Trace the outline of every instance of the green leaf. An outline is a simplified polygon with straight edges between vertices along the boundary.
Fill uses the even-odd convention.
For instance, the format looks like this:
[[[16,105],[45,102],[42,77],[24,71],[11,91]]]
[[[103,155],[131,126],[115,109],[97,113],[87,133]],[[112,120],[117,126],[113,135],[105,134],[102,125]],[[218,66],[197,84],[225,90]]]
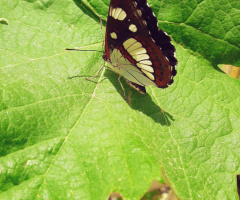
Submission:
[[[240,1],[208,1],[152,0],[148,1],[159,21],[159,26],[171,36],[176,49],[176,56],[178,60],[177,74],[172,85],[164,90],[152,87],[147,88],[148,94],[142,95],[131,88],[122,80],[130,105],[125,102],[122,89],[117,80],[118,76],[106,68],[95,81],[87,81],[83,78],[93,76],[104,63],[99,52],[79,52],[65,51],[64,48],[73,48],[102,50],[102,42],[101,29],[98,16],[102,16],[106,23],[109,1],[92,1],[14,0],[1,0],[0,5],[1,9],[0,18],[6,19],[8,25],[0,23],[0,136],[0,199],[107,199],[111,192],[118,192],[126,199],[137,199],[144,195],[154,178],[161,182],[167,181],[179,199],[238,199],[235,175],[239,174],[240,140],[240,83],[218,70],[217,64],[230,64],[240,66]]]

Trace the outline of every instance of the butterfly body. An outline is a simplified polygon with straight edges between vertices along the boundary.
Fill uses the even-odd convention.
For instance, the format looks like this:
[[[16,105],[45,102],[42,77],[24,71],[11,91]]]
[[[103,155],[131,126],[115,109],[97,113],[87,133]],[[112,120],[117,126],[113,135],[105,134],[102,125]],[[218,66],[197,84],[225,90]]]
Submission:
[[[105,40],[105,53],[103,57],[108,63],[110,68],[115,72],[124,77],[129,84],[131,86],[142,93],[146,93],[145,87],[150,85],[162,88],[165,88],[173,82],[173,78],[176,74],[175,66],[177,62],[176,58],[174,56],[175,49],[170,42],[170,38],[162,30],[158,29],[157,20],[151,9],[147,4],[146,0],[111,0],[109,8]]]

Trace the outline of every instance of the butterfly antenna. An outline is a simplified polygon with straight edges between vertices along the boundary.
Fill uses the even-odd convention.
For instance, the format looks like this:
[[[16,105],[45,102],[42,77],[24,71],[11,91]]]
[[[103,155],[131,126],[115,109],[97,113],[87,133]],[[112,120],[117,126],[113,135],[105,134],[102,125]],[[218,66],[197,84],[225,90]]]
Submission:
[[[73,49],[65,48],[65,50],[76,51],[90,51],[99,52],[103,53],[103,51],[93,50],[85,50],[77,49]]]

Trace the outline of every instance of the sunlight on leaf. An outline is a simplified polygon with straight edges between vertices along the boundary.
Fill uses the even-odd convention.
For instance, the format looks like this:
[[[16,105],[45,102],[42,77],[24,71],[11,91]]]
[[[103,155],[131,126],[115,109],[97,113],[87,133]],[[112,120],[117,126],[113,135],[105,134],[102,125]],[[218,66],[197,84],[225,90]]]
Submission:
[[[76,52],[63,50],[77,48],[85,50],[102,50],[102,37],[99,17],[102,16],[106,25],[109,1],[79,1],[50,1],[2,0],[0,4],[1,10],[1,18],[5,24],[0,23],[0,110],[0,156],[0,188],[0,199],[107,199],[112,192],[119,193],[125,199],[138,199],[144,196],[153,180],[168,184],[179,199],[238,199],[236,176],[239,172],[240,142],[240,82],[222,72],[216,65],[228,64],[240,67],[240,20],[240,2],[232,0],[224,2],[218,1],[148,0],[158,20],[159,26],[171,37],[176,50],[176,56],[178,60],[177,74],[172,85],[167,90],[148,86],[146,95],[140,94],[122,81],[126,93],[130,102],[130,106],[125,102],[122,90],[117,80],[118,75],[105,68],[94,81],[86,81],[85,77],[92,77],[104,63],[101,52]]]

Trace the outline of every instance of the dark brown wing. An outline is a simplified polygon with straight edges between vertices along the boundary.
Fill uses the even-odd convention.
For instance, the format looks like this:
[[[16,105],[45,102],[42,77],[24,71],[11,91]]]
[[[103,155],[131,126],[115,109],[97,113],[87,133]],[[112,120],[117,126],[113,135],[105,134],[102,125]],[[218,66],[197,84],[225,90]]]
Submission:
[[[174,55],[175,50],[174,46],[170,43],[171,39],[162,30],[158,29],[157,20],[151,9],[147,4],[146,0],[111,0],[109,9],[106,32],[105,45],[106,60],[111,62],[110,56],[114,49],[119,49],[122,55],[138,69],[145,73],[144,75],[154,81],[157,87],[164,88],[173,83],[173,78],[176,74],[175,66],[177,61]],[[136,49],[132,48],[135,44]]]

